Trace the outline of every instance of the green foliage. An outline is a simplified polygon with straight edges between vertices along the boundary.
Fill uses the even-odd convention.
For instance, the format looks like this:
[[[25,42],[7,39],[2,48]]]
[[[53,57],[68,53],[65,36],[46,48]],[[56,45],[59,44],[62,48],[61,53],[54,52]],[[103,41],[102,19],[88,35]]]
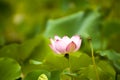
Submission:
[[[21,67],[15,60],[8,58],[0,58],[0,79],[3,80],[14,80],[20,77],[21,73]]]
[[[104,61],[102,61],[98,63],[99,67],[97,65],[97,67],[99,74],[100,80],[116,80],[114,79],[115,75],[115,72],[113,68],[107,63]],[[87,80],[91,79],[96,80],[96,75],[95,77],[96,73],[95,75],[95,70],[93,65],[90,65],[90,66],[83,68],[79,71],[79,75],[80,74],[78,79],[86,80],[89,79]],[[111,75],[111,76],[110,77],[110,75]]]
[[[107,58],[110,62],[113,67],[115,68],[116,72],[120,72],[120,54],[115,52],[115,51],[110,50],[107,50],[99,52],[101,56],[107,57]]]
[[[120,80],[120,46],[119,48],[120,42],[120,14],[120,0],[33,0],[16,0],[18,1],[10,0],[1,0],[0,3],[0,80],[15,80],[22,77],[22,80],[41,80],[45,78],[49,80],[70,80],[74,77],[74,80],[96,80],[96,74],[94,65],[93,65],[90,47],[88,40],[91,40],[95,54],[95,60],[98,73],[100,80]],[[54,54],[54,52],[50,49],[49,44],[49,38],[53,38],[55,34],[62,37],[66,35],[70,37],[74,35],[80,35],[82,39],[82,43],[81,47],[79,51],[71,54],[69,60],[64,57],[64,55],[60,55]]]
[[[37,70],[37,71],[30,72],[25,78],[24,80],[39,80],[40,77],[41,77],[41,75],[43,75],[43,74],[46,75],[46,76],[49,79],[50,78],[50,72],[44,70]],[[40,80],[42,80],[41,78]],[[45,77],[43,76],[43,77]],[[43,80],[44,80],[44,79]]]

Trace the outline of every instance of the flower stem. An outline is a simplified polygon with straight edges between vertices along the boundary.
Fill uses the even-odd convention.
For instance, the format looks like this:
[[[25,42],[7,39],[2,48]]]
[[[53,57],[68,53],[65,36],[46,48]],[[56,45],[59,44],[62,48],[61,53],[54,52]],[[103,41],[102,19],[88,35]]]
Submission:
[[[70,74],[72,73],[71,69],[70,58],[68,57],[70,57],[68,53],[67,52],[64,56],[68,61],[69,68]],[[75,80],[74,79],[71,75],[71,80]]]
[[[115,80],[118,80],[118,72],[116,72],[115,76]]]
[[[97,72],[97,67],[95,61],[94,53],[92,44],[91,39],[88,39],[89,41],[90,46],[91,50],[92,59],[93,65],[95,69],[96,76],[96,80],[100,80],[99,77],[98,70]]]

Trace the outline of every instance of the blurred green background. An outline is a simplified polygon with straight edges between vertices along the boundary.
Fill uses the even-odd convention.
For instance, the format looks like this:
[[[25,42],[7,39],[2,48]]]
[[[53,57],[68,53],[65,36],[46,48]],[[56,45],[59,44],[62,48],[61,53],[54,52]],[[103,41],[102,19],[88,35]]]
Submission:
[[[120,73],[120,40],[120,0],[0,0],[0,59],[0,68],[3,72],[0,71],[0,77],[4,72],[3,68],[7,65],[7,66],[11,66],[11,71],[8,71],[8,74],[4,73],[7,74],[0,79],[3,80],[14,80],[20,77],[21,72],[25,74],[26,74],[36,69],[54,70],[50,65],[49,63],[58,63],[59,61],[58,67],[54,64],[56,68],[54,69],[60,70],[66,67],[66,64],[64,67],[60,67],[61,64],[58,59],[55,58],[55,55],[48,53],[53,53],[50,49],[48,45],[49,43],[49,38],[54,36],[55,35],[61,36],[67,35],[70,37],[76,34],[81,35],[81,36],[83,40],[82,46],[79,52],[85,52],[87,57],[91,57],[90,54],[90,50],[89,45],[87,39],[91,38],[95,54],[98,59],[98,55],[99,56],[99,60],[103,60],[103,56],[108,63],[109,61],[111,65],[114,69],[116,73]],[[12,59],[16,61],[16,64],[14,64],[19,73],[18,75],[13,75],[15,74],[12,67],[11,58]],[[43,61],[46,60],[45,65],[47,64],[47,67],[44,66],[40,67],[32,65],[30,64],[42,64],[42,62],[36,62],[39,61]],[[7,60],[11,65],[8,64],[1,65]],[[9,75],[10,74],[13,74],[10,78],[11,79],[6,79]],[[4,60],[5,57],[10,58],[10,60],[6,59]],[[57,79],[50,79],[53,80],[60,80],[56,78]],[[46,71],[46,75],[50,76],[49,75]],[[52,55],[53,60],[52,62],[51,57]],[[34,73],[40,74],[42,74],[38,72]],[[87,59],[86,56],[83,60]],[[64,58],[63,60],[59,60],[64,62]],[[87,65],[89,63],[83,63]],[[27,79],[26,77],[26,80],[30,80],[29,78]],[[110,78],[109,80],[114,80]],[[48,63],[47,61],[46,59],[48,59]],[[87,79],[83,79],[81,80],[85,80]],[[53,61],[56,60],[56,62]],[[106,77],[105,80],[107,80]]]
[[[35,1],[29,0],[1,0],[0,3],[0,46],[2,47],[8,44],[17,43],[23,43],[24,41],[32,38],[39,34],[43,34],[46,33],[46,29],[49,24],[48,24],[50,19],[55,19],[62,18],[71,14],[76,13],[80,11],[84,11],[83,16],[89,16],[90,13],[89,12],[93,10],[94,11],[98,12],[98,16],[99,14],[101,19],[99,22],[100,26],[99,29],[101,29],[101,34],[102,32],[103,37],[108,38],[110,42],[108,46],[110,48],[114,48],[118,51],[120,52],[118,43],[120,43],[116,41],[119,41],[119,28],[120,22],[119,24],[120,16],[120,9],[119,11],[120,5],[119,7],[120,1],[118,0],[105,0],[107,1],[101,0],[33,0]],[[75,33],[76,30],[70,31],[72,32],[68,32],[65,34],[73,33],[71,34]],[[71,27],[71,25],[70,24],[66,22],[66,27]],[[81,21],[79,21],[78,24],[78,26],[80,26],[79,23],[81,23]],[[96,23],[94,22],[90,24],[96,24],[97,22],[96,20]],[[72,27],[73,27],[77,28],[73,25]],[[99,24],[95,25],[98,26],[98,25]],[[91,26],[90,26],[91,28],[93,27]],[[50,24],[52,24],[51,22]],[[89,25],[89,23],[87,24]],[[62,24],[61,26],[63,26]],[[50,34],[52,34],[51,32]],[[112,45],[111,43],[112,41]],[[84,18],[83,19],[84,21]],[[73,23],[74,25],[74,22]]]

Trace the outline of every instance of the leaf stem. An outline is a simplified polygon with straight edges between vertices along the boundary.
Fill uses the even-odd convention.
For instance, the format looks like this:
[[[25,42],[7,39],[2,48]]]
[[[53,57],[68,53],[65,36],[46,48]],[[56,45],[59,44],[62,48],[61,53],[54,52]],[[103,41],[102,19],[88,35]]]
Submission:
[[[95,61],[94,52],[91,40],[92,39],[88,39],[90,45],[92,58],[93,65],[95,69],[96,77],[97,80],[101,80],[99,78],[98,70],[97,72],[97,67]]]

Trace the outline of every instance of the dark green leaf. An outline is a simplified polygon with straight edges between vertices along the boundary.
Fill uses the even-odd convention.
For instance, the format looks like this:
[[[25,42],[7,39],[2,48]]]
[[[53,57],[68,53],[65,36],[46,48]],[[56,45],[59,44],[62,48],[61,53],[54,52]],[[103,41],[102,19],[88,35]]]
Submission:
[[[104,50],[106,51],[101,51],[99,52],[101,56],[106,57],[107,57],[110,62],[114,68],[115,68],[116,72],[120,72],[120,54],[115,52],[116,51],[110,50]]]
[[[45,36],[49,37],[53,37],[55,35],[63,36],[67,35],[68,36],[72,36],[76,34],[80,35],[84,38],[92,37],[91,38],[93,43],[94,49],[100,49],[101,47],[101,37],[100,33],[101,35],[100,30],[101,32],[100,24],[101,18],[100,20],[101,15],[97,10],[95,11],[88,10],[86,11],[82,11],[69,16],[64,17],[59,19],[53,20],[49,20],[47,26],[45,33]]]

